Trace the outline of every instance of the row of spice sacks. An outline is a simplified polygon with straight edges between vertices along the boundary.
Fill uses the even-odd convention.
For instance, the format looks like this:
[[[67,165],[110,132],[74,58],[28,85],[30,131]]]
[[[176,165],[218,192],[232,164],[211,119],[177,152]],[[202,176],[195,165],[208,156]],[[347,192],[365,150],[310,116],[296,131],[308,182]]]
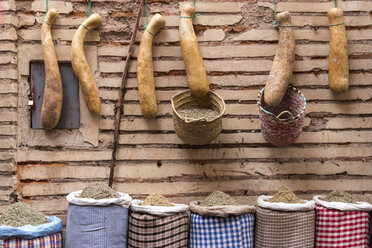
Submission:
[[[280,186],[274,196],[259,196],[255,205],[241,205],[233,197],[217,190],[201,201],[192,201],[189,205],[172,203],[160,194],[152,193],[143,200],[134,200],[127,194],[115,191],[104,183],[91,183],[82,190],[73,192],[67,195],[68,209],[65,243],[65,248],[117,248],[128,247],[132,248],[153,247],[228,248],[247,248],[254,247],[267,248],[289,247],[293,248],[322,247],[370,247],[370,223],[372,207],[370,203],[353,201],[353,196],[342,190],[335,190],[326,196],[315,195],[312,200],[300,200],[288,187]],[[21,201],[10,206],[0,217],[0,247],[62,247],[62,220],[54,216],[45,216]],[[44,246],[31,246],[42,242]]]
[[[179,138],[188,144],[197,145],[207,144],[217,137],[222,129],[221,119],[226,109],[224,101],[219,95],[214,92],[210,91],[209,84],[201,53],[193,27],[193,18],[195,14],[195,9],[191,4],[182,6],[179,26],[180,44],[185,65],[189,89],[176,95],[171,99],[175,131]],[[257,100],[260,115],[261,127],[264,138],[273,145],[284,146],[293,143],[301,133],[306,109],[306,100],[303,94],[289,85],[295,62],[295,45],[294,30],[291,24],[291,17],[289,12],[285,11],[276,15],[276,20],[279,27],[279,43],[270,73],[267,78],[266,85],[259,93]],[[40,119],[43,129],[50,130],[57,126],[62,110],[63,90],[56,60],[55,54],[49,53],[50,49],[54,50],[51,33],[51,26],[58,16],[58,12],[54,9],[49,9],[43,21],[41,32],[43,37],[42,42],[46,67],[46,76],[43,103]],[[154,74],[152,55],[152,45],[154,37],[165,24],[165,19],[159,14],[155,14],[145,28],[141,40],[137,62],[137,79],[140,105],[143,116],[147,119],[154,119],[157,115],[157,103],[155,91]],[[328,73],[329,79],[329,86],[332,91],[339,92],[348,90],[349,86],[348,48],[345,25],[343,21],[343,11],[338,8],[333,8],[328,11],[330,35],[330,48]],[[87,106],[92,113],[99,115],[101,110],[101,103],[97,86],[90,70],[83,50],[84,40],[88,32],[102,24],[102,18],[97,14],[92,14],[80,25],[73,38],[71,48],[71,59],[74,72],[80,83]],[[195,127],[200,128],[199,132],[195,132]]]

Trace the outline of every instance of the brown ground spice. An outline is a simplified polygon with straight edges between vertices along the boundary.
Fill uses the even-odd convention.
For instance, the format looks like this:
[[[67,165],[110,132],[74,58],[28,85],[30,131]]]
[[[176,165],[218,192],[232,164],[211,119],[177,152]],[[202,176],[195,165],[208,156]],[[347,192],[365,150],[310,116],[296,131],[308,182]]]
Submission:
[[[170,207],[175,206],[163,196],[157,193],[153,193],[151,194],[145,198],[145,200],[140,204],[142,205],[159,206],[163,206]]]
[[[25,225],[29,225],[38,226],[50,222],[44,215],[35,209],[32,208],[26,204],[22,202],[18,202],[14,204],[12,204],[6,211],[5,210],[1,216],[0,214],[0,226],[3,225],[14,227],[20,227]]]
[[[212,193],[207,197],[200,203],[200,206],[207,207],[217,206],[230,205],[239,205],[239,203],[233,198],[229,195],[223,192],[219,191],[215,191]]]
[[[281,186],[277,191],[273,197],[266,201],[273,203],[277,202],[290,203],[303,203],[293,192],[293,191],[288,188],[284,186]]]
[[[106,184],[101,182],[96,182],[98,183],[93,183],[84,188],[82,192],[78,197],[81,198],[91,198],[97,200],[111,198],[118,198],[121,196]]]
[[[192,119],[197,119],[204,118],[208,121],[211,120],[219,115],[219,113],[217,110],[206,107],[200,106],[189,106],[186,108],[178,111],[179,115],[183,117],[183,118]]]
[[[322,199],[323,201],[332,202],[336,202],[351,203],[355,203],[357,202],[353,201],[352,195],[342,190],[334,190],[328,195],[324,198]]]

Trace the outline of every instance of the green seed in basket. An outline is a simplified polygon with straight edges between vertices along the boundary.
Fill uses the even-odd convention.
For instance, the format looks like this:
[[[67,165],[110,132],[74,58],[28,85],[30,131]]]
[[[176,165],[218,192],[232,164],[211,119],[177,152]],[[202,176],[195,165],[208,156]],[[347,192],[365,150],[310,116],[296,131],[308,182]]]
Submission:
[[[275,203],[279,202],[286,203],[303,203],[294,193],[293,191],[288,188],[284,186],[281,186],[277,191],[273,197],[267,200],[268,202]]]
[[[191,105],[192,106],[189,106],[184,109],[178,111],[179,115],[184,118],[196,120],[197,119],[205,118],[208,122],[219,115],[219,112],[215,109],[214,109],[207,107]]]
[[[26,225],[38,226],[50,222],[44,215],[35,209],[32,208],[26,204],[22,202],[18,202],[13,204],[6,210],[0,215],[0,226],[3,225],[14,227],[20,227]]]
[[[352,203],[356,203],[353,199],[351,194],[348,193],[342,190],[334,190],[328,195],[324,198],[322,200],[324,201],[331,202],[335,202]]]
[[[215,191],[212,193],[207,197],[200,203],[200,206],[207,207],[217,206],[230,205],[239,205],[239,203],[233,198],[229,195],[223,192],[219,191]]]
[[[91,198],[96,200],[112,198],[118,198],[121,196],[106,184],[101,182],[97,182],[95,183],[90,184],[84,188],[82,192],[78,197],[79,198]]]
[[[163,196],[157,193],[153,193],[151,194],[145,198],[145,200],[140,204],[142,205],[159,206],[161,206],[170,207],[175,206]]]

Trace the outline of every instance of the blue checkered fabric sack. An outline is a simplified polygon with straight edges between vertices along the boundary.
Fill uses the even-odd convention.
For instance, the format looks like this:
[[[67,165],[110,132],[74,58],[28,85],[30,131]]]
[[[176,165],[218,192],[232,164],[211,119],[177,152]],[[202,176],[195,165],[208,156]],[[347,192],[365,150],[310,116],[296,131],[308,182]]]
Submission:
[[[245,214],[237,216],[231,215],[228,217],[202,216],[191,212],[190,237],[189,248],[194,248],[253,248],[254,214]]]

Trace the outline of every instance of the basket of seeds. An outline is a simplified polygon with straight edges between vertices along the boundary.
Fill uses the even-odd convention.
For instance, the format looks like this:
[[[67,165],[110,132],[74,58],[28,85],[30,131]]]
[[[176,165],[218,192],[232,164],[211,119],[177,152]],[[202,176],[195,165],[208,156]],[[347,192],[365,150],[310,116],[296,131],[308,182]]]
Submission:
[[[187,144],[196,145],[203,145],[209,143],[219,135],[222,129],[222,117],[226,108],[224,101],[219,95],[211,91],[206,95],[202,97],[196,97],[192,95],[190,90],[187,90],[175,95],[171,100],[173,115],[173,119],[176,135]]]
[[[315,205],[313,201],[301,200],[288,188],[282,185],[277,191],[274,196],[260,196],[257,201],[255,239],[255,247],[260,248],[278,248],[282,247],[301,248],[314,247],[314,243],[315,211],[314,212]]]
[[[172,203],[162,195],[155,193],[148,195],[144,201],[138,200],[133,200],[130,209],[128,235],[128,248],[137,248],[141,247],[152,248],[160,247],[164,248],[187,247],[188,243],[189,221],[188,206],[184,204],[180,204]]]
[[[119,248],[126,247],[127,243],[128,211],[132,199],[129,195],[120,192],[116,192],[106,184],[99,182],[87,185],[83,190],[76,191],[68,194],[66,198],[68,202],[68,213],[66,229],[66,235],[65,248],[90,248],[94,247],[107,248]]]
[[[312,197],[316,205],[316,247],[369,247],[370,238],[369,229],[372,206],[370,203],[354,201],[352,195],[342,190],[335,190],[325,197],[319,195]]]
[[[62,228],[63,228],[61,219],[55,216],[45,216],[37,210],[22,202],[18,202],[11,205],[0,215],[0,247],[8,247],[27,248],[32,247],[45,247],[62,248]]]
[[[190,212],[191,210],[190,225],[190,237],[189,248],[206,248],[210,247],[221,248],[231,247],[248,248],[253,247],[254,225],[254,220],[255,206],[241,205],[231,196],[220,191],[216,191],[212,193],[202,201],[194,201],[189,204]]]

